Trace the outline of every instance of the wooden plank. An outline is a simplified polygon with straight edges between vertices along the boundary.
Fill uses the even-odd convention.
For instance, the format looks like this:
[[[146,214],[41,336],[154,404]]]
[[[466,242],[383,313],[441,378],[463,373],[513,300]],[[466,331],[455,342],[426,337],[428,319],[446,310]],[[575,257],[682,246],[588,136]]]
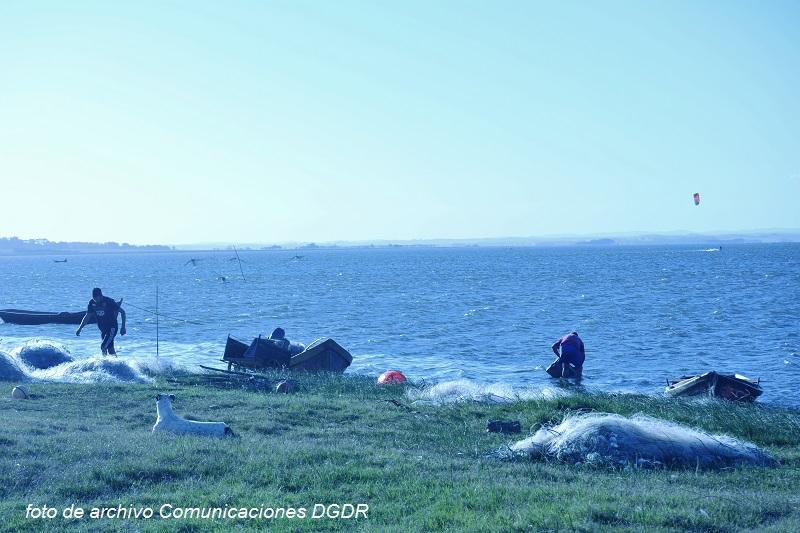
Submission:
[[[268,377],[259,375],[254,373],[250,373],[234,371],[219,369],[202,365],[198,365],[204,369],[227,374],[246,376],[249,377],[256,377],[256,378],[268,380]]]

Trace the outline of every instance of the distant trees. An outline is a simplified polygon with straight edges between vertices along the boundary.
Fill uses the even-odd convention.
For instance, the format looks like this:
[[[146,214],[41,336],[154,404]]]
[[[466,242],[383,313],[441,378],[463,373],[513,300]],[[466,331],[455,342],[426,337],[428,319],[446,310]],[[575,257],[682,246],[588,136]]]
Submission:
[[[0,254],[5,255],[49,254],[107,252],[142,251],[171,251],[173,247],[162,245],[149,245],[139,246],[126,243],[109,242],[101,243],[79,242],[55,242],[44,239],[21,239],[17,237],[0,238]]]

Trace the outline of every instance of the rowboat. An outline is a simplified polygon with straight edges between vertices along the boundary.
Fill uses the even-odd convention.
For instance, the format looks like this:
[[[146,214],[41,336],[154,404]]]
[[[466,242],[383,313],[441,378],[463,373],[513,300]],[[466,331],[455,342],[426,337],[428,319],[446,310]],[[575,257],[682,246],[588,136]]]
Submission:
[[[685,376],[668,382],[665,392],[669,397],[708,395],[730,400],[745,401],[752,401],[762,394],[763,390],[760,385],[760,380],[753,380],[739,374],[722,374],[712,371],[701,375]]]
[[[342,373],[351,363],[353,358],[351,354],[334,340],[329,338],[328,339],[320,340],[313,343],[300,353],[290,358],[289,367],[290,370],[318,371],[325,371]]]
[[[13,309],[4,309],[0,311],[0,318],[3,322],[11,324],[28,325],[57,324],[80,324],[86,312],[85,311],[73,312],[49,312],[33,311]],[[87,323],[95,323],[94,319]]]

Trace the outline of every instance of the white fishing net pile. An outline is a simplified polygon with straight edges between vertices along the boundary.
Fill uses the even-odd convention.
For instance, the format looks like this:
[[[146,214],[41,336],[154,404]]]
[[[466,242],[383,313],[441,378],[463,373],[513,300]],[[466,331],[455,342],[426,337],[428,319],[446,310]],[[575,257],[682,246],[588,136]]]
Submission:
[[[153,381],[137,368],[136,362],[118,358],[96,356],[91,358],[80,359],[42,370],[34,370],[30,372],[31,377],[37,380],[70,383],[124,382],[133,383],[148,383]]]
[[[66,347],[56,342],[45,340],[27,341],[11,350],[10,354],[0,353],[0,381],[12,381],[21,382],[32,381],[78,383],[112,382],[131,383],[151,383],[156,375],[173,376],[189,374],[189,370],[168,358],[103,356],[73,358]]]
[[[435,405],[463,401],[474,401],[503,403],[507,402],[548,399],[567,394],[565,390],[542,387],[537,388],[533,387],[514,387],[508,383],[482,384],[466,379],[447,381],[420,388],[409,388],[406,393],[409,400],[417,404],[430,404]]]
[[[28,377],[19,365],[16,359],[3,352],[0,352],[0,381],[7,381],[18,382],[27,381]]]
[[[569,416],[558,425],[540,429],[534,435],[511,445],[511,452],[555,459],[576,463],[581,462],[644,466],[695,466],[709,468],[741,464],[766,465],[775,463],[772,458],[753,444],[723,435],[714,435],[674,423],[642,415],[627,418],[616,414],[592,413]]]
[[[73,360],[67,349],[61,344],[45,340],[34,340],[28,341],[12,350],[11,354],[20,362],[34,369],[47,369]]]

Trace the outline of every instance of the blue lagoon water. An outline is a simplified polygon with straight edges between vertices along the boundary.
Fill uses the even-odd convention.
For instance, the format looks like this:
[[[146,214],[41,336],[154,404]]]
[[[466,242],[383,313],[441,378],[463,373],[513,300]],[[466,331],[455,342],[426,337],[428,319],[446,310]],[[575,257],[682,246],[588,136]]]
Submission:
[[[218,364],[228,333],[245,341],[282,325],[289,338],[307,343],[319,337],[333,337],[355,355],[350,372],[376,374],[392,367],[404,371],[412,380],[441,381],[464,378],[487,384],[504,383],[521,386],[544,386],[551,382],[543,370],[553,359],[549,345],[562,334],[576,329],[587,343],[584,385],[593,389],[661,394],[667,378],[714,369],[762,378],[765,402],[800,405],[800,244],[727,245],[720,251],[695,246],[645,247],[485,248],[393,248],[286,251],[240,251],[245,282],[232,252],[194,252],[82,255],[69,257],[68,263],[54,263],[51,257],[0,257],[0,307],[42,310],[78,310],[84,308],[95,285],[114,298],[124,297],[128,314],[128,335],[116,341],[121,357],[150,358],[156,354],[156,317],[147,311],[155,308],[156,285],[160,292],[159,356],[184,365]],[[0,350],[8,351],[28,339],[49,339],[64,343],[75,357],[94,356],[100,351],[97,327],[89,325],[79,339],[71,326],[20,326],[0,324]],[[189,258],[201,259],[194,266],[185,264]]]

